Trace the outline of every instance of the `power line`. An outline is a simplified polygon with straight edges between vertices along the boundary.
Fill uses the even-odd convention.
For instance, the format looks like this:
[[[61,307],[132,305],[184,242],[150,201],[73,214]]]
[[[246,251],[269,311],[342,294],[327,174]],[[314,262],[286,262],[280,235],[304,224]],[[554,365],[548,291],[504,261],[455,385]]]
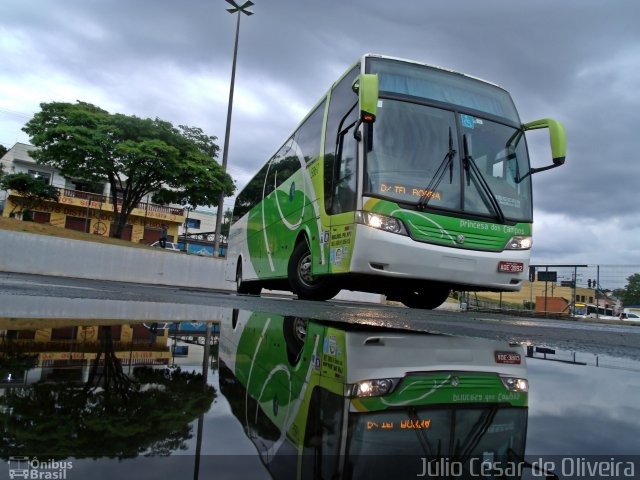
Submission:
[[[33,113],[24,112],[3,108],[0,107],[0,112],[4,113],[8,115],[20,117],[24,118],[29,119],[33,116]]]

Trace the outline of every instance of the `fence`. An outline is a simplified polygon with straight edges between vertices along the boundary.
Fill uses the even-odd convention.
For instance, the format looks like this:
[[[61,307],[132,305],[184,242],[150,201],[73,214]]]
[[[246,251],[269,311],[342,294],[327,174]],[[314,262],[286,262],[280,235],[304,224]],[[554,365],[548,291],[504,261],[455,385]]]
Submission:
[[[520,292],[455,292],[455,296],[461,304],[468,309],[475,310],[508,312],[515,314],[522,313],[553,317],[592,316],[602,317],[617,316],[624,306],[616,294],[617,290],[622,289],[626,286],[628,277],[636,273],[640,273],[640,265],[550,265],[531,265],[529,273],[529,281],[525,281]]]

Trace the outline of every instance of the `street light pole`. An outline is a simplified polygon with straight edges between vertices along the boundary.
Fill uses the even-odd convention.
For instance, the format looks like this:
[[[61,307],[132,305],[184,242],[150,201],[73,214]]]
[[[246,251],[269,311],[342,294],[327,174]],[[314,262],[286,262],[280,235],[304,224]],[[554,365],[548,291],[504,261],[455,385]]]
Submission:
[[[250,0],[246,0],[242,5],[238,5],[235,0],[226,0],[232,7],[225,9],[231,13],[237,13],[237,19],[234,48],[228,106],[224,144],[223,148],[222,167],[225,172],[227,168],[228,151],[231,121],[234,90],[236,64],[241,13],[248,16],[253,15],[253,11],[247,9],[255,4]],[[219,258],[220,254],[219,250],[220,244],[222,218],[224,214],[224,192],[221,192],[218,201],[214,242],[214,256]]]

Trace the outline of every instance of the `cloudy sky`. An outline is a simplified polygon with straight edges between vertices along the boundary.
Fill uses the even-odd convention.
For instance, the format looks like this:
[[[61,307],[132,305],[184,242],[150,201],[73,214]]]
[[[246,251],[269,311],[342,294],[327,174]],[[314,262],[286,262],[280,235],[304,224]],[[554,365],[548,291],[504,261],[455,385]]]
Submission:
[[[511,93],[524,122],[549,116],[565,123],[569,143],[566,166],[534,176],[534,262],[640,265],[640,168],[637,126],[640,119],[640,41],[637,0],[534,0],[433,0],[394,2],[387,0],[255,0],[255,15],[242,18],[232,129],[230,139],[229,170],[241,188],[340,74],[363,53],[380,53],[444,66],[498,83]],[[84,100],[114,112],[161,118],[176,124],[196,125],[223,141],[236,18],[225,11],[225,0],[1,0],[0,9],[0,145],[30,141],[20,128],[39,108],[40,102]],[[546,132],[540,130],[529,137],[533,164],[539,166],[548,163],[549,152]]]

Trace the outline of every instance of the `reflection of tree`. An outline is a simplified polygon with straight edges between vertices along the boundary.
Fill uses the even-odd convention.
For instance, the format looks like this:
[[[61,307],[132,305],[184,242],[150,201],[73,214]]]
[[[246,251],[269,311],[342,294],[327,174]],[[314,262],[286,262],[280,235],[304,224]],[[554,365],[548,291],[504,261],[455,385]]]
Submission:
[[[101,327],[101,349],[91,369],[87,383],[79,386],[69,383],[38,383],[28,387],[9,389],[0,399],[0,410],[4,413],[2,422],[4,433],[0,439],[0,457],[6,458],[13,455],[46,455],[60,457],[132,457],[140,454],[153,455],[167,455],[174,450],[186,448],[185,441],[192,437],[190,422],[208,410],[216,395],[215,388],[204,384],[202,375],[177,369],[172,370],[141,367],[135,368],[131,378],[125,375],[113,349],[109,327]]]
[[[127,397],[132,386],[132,380],[123,372],[120,360],[116,357],[113,343],[111,326],[101,326],[99,331],[100,347],[95,360],[92,365],[85,388],[85,392],[95,391],[98,387],[102,388],[107,392],[114,390],[124,397]]]

